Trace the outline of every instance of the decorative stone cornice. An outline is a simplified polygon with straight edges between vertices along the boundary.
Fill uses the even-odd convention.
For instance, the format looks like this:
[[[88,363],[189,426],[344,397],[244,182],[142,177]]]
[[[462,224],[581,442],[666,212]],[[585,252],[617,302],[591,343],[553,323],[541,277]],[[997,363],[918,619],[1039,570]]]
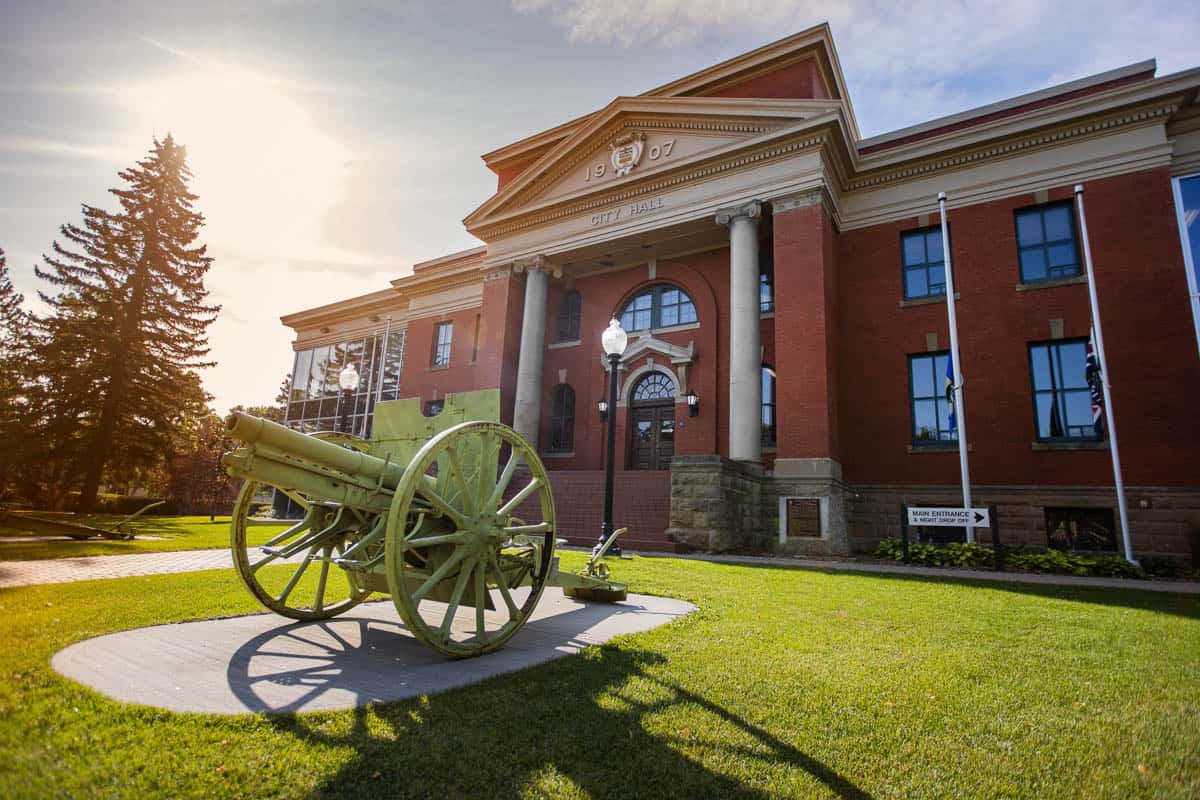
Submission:
[[[736,220],[743,219],[755,220],[762,215],[762,202],[756,199],[741,205],[737,206],[718,209],[715,216],[716,224],[728,226]]]
[[[864,189],[906,180],[937,172],[965,167],[991,158],[1007,157],[1031,150],[1056,145],[1067,140],[1102,134],[1119,127],[1152,122],[1169,117],[1179,109],[1181,101],[1174,101],[1124,110],[1119,113],[1102,116],[1074,124],[1060,126],[1029,135],[1011,138],[942,156],[934,156],[897,167],[868,173],[851,179],[846,187],[850,190]]]
[[[728,172],[751,168],[763,162],[791,156],[798,153],[823,147],[831,140],[831,132],[827,127],[811,131],[805,131],[808,135],[789,140],[774,142],[719,161],[706,163],[690,168],[684,168],[656,179],[633,183],[606,192],[594,194],[569,203],[552,206],[490,226],[481,227],[474,233],[484,239],[495,239],[528,229],[644,196],[663,192],[688,183],[718,176]]]
[[[625,365],[644,356],[656,354],[661,355],[674,365],[689,365],[695,360],[695,350],[694,341],[689,341],[688,346],[684,347],[656,338],[647,332],[638,337],[627,347],[620,360],[618,369],[623,369]],[[600,354],[601,363],[605,370],[609,370],[609,360],[604,354]]]

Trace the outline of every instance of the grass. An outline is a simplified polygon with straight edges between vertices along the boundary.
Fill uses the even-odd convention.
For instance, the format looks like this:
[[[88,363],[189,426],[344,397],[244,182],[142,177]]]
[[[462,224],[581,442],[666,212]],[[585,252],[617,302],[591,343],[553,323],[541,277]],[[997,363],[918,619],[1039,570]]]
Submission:
[[[70,642],[112,631],[162,622],[252,612],[255,605],[230,570],[0,590],[0,793],[8,797],[473,797],[842,797],[1188,798],[1200,795],[1200,610],[1197,597],[1121,590],[971,584],[955,581],[636,558],[617,567],[635,590],[689,599],[702,609],[682,621],[556,662],[440,695],[340,712],[270,716],[189,715],[115,703],[52,672],[49,657]],[[565,566],[578,566],[583,556],[565,553]]]
[[[143,517],[133,522],[137,535],[159,537],[152,539],[136,539],[128,541],[97,539],[79,541],[67,539],[45,539],[37,541],[5,541],[14,537],[28,537],[31,533],[11,521],[6,525],[0,525],[0,561],[9,561],[202,549],[213,548],[227,548],[229,544],[230,518],[218,516],[212,520],[207,516],[158,517]],[[119,516],[93,515],[75,521],[103,528],[124,517]],[[282,526],[255,526],[254,532],[268,534],[282,530]],[[53,515],[43,514],[47,518],[53,519]]]

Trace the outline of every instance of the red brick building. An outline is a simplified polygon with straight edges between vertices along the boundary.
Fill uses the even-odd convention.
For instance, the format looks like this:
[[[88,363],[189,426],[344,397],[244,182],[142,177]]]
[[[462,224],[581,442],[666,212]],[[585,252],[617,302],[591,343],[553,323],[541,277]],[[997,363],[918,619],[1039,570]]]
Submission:
[[[850,553],[898,533],[901,503],[959,505],[958,449],[943,396],[948,330],[937,194],[946,191],[975,505],[997,505],[1002,538],[1016,544],[1117,550],[1120,541],[1108,439],[1094,428],[1083,359],[1091,318],[1073,186],[1083,184],[1135,552],[1188,556],[1200,524],[1200,362],[1194,256],[1200,151],[1200,69],[1158,78],[1152,60],[872,138],[860,137],[829,30],[819,26],[484,155],[498,190],[463,221],[484,246],[424,263],[377,293],[284,317],[298,335],[290,421],[304,430],[331,425],[338,369],[353,360],[363,376],[352,413],[355,430],[368,431],[374,401],[419,396],[432,414],[449,392],[499,387],[505,420],[537,444],[556,486],[560,536],[591,542],[599,531],[606,426],[596,408],[609,382],[599,334],[615,315],[630,333],[616,410],[617,524],[631,527],[627,547],[778,550],[816,554]]]

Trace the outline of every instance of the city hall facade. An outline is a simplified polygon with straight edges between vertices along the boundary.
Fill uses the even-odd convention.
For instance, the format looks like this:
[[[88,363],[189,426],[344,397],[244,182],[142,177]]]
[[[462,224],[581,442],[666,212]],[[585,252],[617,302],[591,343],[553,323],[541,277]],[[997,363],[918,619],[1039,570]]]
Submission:
[[[858,553],[899,532],[901,504],[960,505],[958,449],[944,394],[949,334],[937,194],[946,191],[974,505],[995,505],[1005,543],[1119,552],[1121,539],[1108,438],[1095,427],[1084,367],[1091,319],[1074,185],[1083,185],[1135,553],[1189,557],[1200,526],[1200,336],[1194,255],[1200,246],[1200,69],[1157,78],[1153,60],[871,138],[860,136],[829,29],[822,25],[492,151],[482,160],[497,176],[496,192],[463,220],[483,246],[418,264],[377,292],[283,317],[297,335],[288,424],[308,432],[343,424],[368,435],[375,401],[419,397],[430,415],[454,392],[498,387],[504,420],[537,445],[555,486],[560,536],[590,544],[600,532],[607,425],[615,425],[616,525],[629,527],[627,549],[777,551],[817,555]],[[614,316],[630,334],[618,365],[618,407],[599,413],[610,379],[599,335]],[[338,371],[352,361],[363,376],[351,402],[339,403]]]

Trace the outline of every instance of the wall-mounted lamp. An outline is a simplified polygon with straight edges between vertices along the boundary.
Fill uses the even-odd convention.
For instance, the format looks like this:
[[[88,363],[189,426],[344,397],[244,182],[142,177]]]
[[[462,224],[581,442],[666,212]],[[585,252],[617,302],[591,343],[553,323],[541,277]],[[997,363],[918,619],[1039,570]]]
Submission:
[[[600,399],[597,404],[599,414],[601,423],[607,421],[608,415],[608,401],[605,399]]]
[[[699,412],[699,407],[698,405],[699,399],[695,391],[690,389],[685,395],[690,417],[697,417]]]

